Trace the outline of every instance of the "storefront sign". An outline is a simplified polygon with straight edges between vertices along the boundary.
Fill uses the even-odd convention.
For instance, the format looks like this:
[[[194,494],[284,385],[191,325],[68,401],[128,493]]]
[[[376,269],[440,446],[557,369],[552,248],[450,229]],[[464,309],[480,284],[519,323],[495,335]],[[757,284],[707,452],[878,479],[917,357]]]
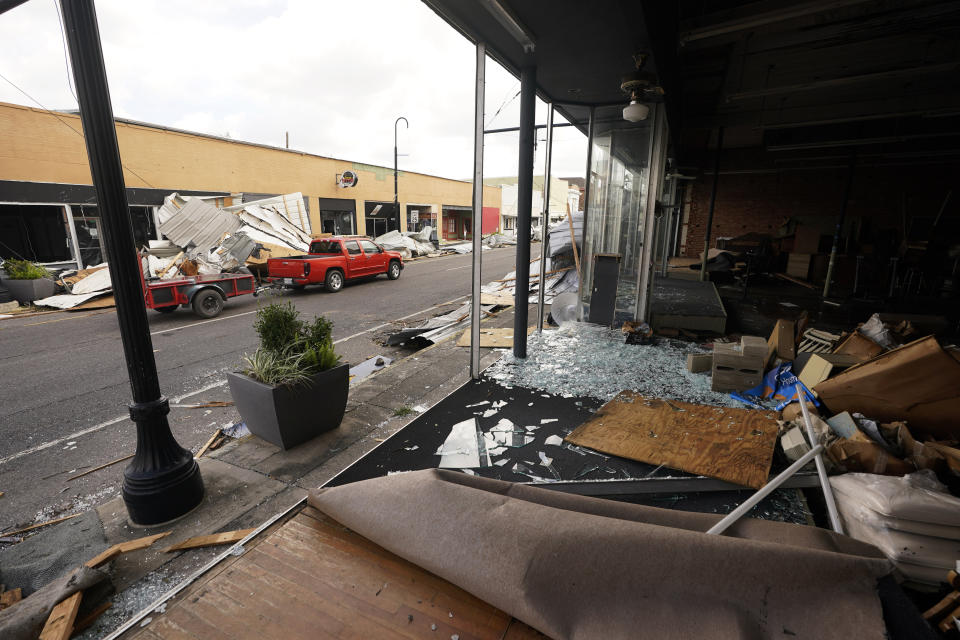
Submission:
[[[412,210],[410,216],[410,222],[415,223],[419,222],[419,211],[417,210]]]
[[[340,174],[338,178],[338,185],[342,188],[354,187],[358,182],[358,177],[356,173],[352,171],[347,170]]]

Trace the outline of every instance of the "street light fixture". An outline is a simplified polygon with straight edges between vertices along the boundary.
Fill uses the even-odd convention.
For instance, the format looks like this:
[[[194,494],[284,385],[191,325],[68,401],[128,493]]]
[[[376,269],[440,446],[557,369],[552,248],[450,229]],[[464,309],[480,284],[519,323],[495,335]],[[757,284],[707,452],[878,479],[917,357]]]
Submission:
[[[139,525],[155,525],[183,516],[201,503],[204,495],[204,487],[198,465],[191,452],[180,446],[172,435],[167,418],[170,403],[161,393],[141,285],[141,274],[132,227],[95,10],[92,0],[60,0],[92,178],[96,191],[104,242],[116,305],[117,315],[133,400],[128,409],[137,429],[137,447],[133,460],[124,472],[123,496],[131,523]]]
[[[398,156],[397,133],[397,126],[400,120],[404,120],[406,128],[409,128],[409,124],[406,118],[400,115],[395,121],[394,167],[394,212],[397,217],[398,225],[400,224],[400,216],[398,196]]]

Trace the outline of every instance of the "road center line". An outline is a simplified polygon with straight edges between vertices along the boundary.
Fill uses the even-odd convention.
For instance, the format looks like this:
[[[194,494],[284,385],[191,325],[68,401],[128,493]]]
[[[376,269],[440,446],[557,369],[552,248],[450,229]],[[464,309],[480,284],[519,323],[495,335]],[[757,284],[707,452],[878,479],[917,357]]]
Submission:
[[[0,459],[0,465],[14,460],[49,448],[77,438],[100,430],[129,418],[129,414],[124,414],[93,426],[55,440],[47,442]],[[206,385],[193,391],[174,397],[170,399],[171,404],[176,404],[187,398],[212,389],[225,385],[227,381],[225,379],[220,381]]]
[[[462,269],[468,268],[472,267],[472,264],[468,264],[462,266],[449,268],[445,270],[448,271]]]
[[[129,414],[125,414],[54,440],[46,442],[0,459],[0,466],[7,463],[25,456],[30,455],[98,431],[129,418]],[[187,398],[224,385],[228,382],[224,379],[169,399],[172,404],[176,404]],[[460,300],[468,296],[460,296],[449,301],[440,303],[397,319],[393,322],[404,320]],[[390,326],[391,323],[385,323],[337,340],[333,344],[339,344],[368,333]],[[221,318],[217,318],[203,322],[178,327],[172,330],[180,329],[248,314],[257,312],[252,311]],[[165,331],[159,331],[151,334],[160,333]]]
[[[258,311],[254,310],[254,311],[245,312],[211,319],[186,325],[155,331],[150,333],[151,336],[157,335],[188,328],[229,319],[231,318],[244,316],[256,313]]]

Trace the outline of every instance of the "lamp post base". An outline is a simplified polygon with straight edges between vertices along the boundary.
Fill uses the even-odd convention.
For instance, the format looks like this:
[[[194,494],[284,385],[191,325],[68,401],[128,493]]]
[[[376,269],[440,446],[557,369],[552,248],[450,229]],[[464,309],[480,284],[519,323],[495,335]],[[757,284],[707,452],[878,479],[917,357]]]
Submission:
[[[204,486],[198,465],[191,452],[180,446],[173,437],[166,418],[169,408],[167,400],[162,397],[155,401],[131,405],[130,410],[131,416],[137,425],[138,435],[137,451],[131,463],[125,470],[122,493],[131,523],[141,526],[149,526],[171,521],[187,513],[200,504],[204,495]]]

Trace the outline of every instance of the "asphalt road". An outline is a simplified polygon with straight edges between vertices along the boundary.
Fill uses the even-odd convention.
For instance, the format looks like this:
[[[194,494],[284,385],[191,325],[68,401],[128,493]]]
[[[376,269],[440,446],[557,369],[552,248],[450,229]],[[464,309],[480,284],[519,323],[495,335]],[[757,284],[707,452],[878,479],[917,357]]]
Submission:
[[[115,465],[111,473],[99,472],[67,482],[68,476],[134,452],[135,433],[126,408],[131,399],[115,310],[67,312],[0,320],[0,492],[0,531],[50,516],[93,506],[118,495],[123,464]],[[308,287],[305,291],[285,293],[280,299],[293,301],[305,317],[322,314],[334,322],[333,337],[344,360],[354,364],[377,354],[393,355],[373,339],[404,323],[412,325],[465,301],[470,292],[471,254],[420,260],[409,262],[398,281],[390,281],[383,277],[347,285],[340,293],[328,294],[320,287]],[[252,326],[259,299],[246,295],[228,301],[220,317],[204,321],[183,308],[169,315],[148,311],[162,392],[174,402],[196,402],[223,396],[225,372],[237,369],[244,354],[254,351],[258,340]],[[208,438],[216,421],[232,412],[193,412],[171,418],[171,426],[180,444],[195,451]],[[498,279],[514,269],[514,247],[483,251],[483,282]]]

